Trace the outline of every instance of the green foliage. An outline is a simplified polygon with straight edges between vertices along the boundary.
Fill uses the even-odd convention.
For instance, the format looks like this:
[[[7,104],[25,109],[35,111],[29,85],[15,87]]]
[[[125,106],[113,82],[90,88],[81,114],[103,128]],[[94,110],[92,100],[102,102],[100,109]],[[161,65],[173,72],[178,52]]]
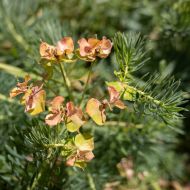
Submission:
[[[118,65],[119,65],[119,70],[116,75],[122,83],[123,89],[119,90],[123,93],[123,98],[127,100],[131,100],[135,102],[134,106],[136,111],[146,114],[154,116],[159,119],[169,124],[171,124],[179,120],[182,115],[178,113],[184,109],[179,105],[183,103],[183,92],[178,92],[178,88],[180,83],[173,78],[169,76],[163,78],[158,74],[155,73],[149,76],[149,80],[145,75],[146,82],[143,78],[141,82],[136,81],[134,77],[132,76],[132,72],[138,69],[149,59],[146,56],[146,51],[143,51],[143,45],[144,43],[140,40],[139,35],[123,34],[117,33],[114,39],[114,47]],[[127,97],[126,94],[132,97],[132,98]],[[119,82],[115,84],[116,87],[119,83]]]
[[[117,62],[119,66],[119,70],[116,74],[120,79],[122,81],[128,80],[126,79],[129,78],[131,73],[138,70],[146,63],[148,59],[146,56],[147,53],[144,46],[145,45],[144,41],[140,35],[140,34],[131,33],[127,34],[116,33],[115,37],[114,38],[114,48],[117,61]]]
[[[125,1],[119,0],[102,1],[98,0],[90,1],[86,0],[56,1],[42,0],[37,1],[25,0],[1,0],[0,5],[0,132],[1,137],[0,160],[0,189],[59,189],[86,189],[97,190],[106,189],[105,184],[112,182],[118,182],[121,189],[166,189],[170,187],[160,187],[159,180],[164,178],[168,183],[179,181],[182,190],[190,178],[187,169],[189,165],[188,156],[189,133],[187,129],[189,124],[188,117],[184,120],[183,115],[187,103],[184,98],[189,99],[189,94],[180,91],[189,91],[189,63],[190,59],[189,52],[189,28],[190,24],[189,13],[189,0],[168,1],[162,0],[155,1],[149,0],[129,0]],[[84,126],[84,132],[90,132],[95,138],[95,157],[84,171],[80,169],[65,166],[64,160],[60,160],[60,155],[68,153],[62,148],[69,134],[63,125],[50,128],[43,124],[44,117],[43,113],[38,121],[31,119],[23,113],[23,109],[17,100],[10,100],[7,95],[16,82],[15,76],[21,79],[27,71],[34,78],[39,79],[44,70],[39,63],[39,45],[41,39],[53,45],[63,36],[74,36],[74,38],[95,36],[97,34],[98,38],[104,36],[113,37],[114,52],[111,57],[98,63],[93,69],[92,81],[89,86],[84,97],[84,103],[91,97],[97,98],[106,96],[105,81],[113,81],[106,84],[114,84],[123,90],[122,98],[126,101],[127,109],[123,112],[115,108],[112,113],[107,114],[107,121],[103,127],[97,127],[92,121]],[[81,99],[81,90],[84,86],[89,68],[88,63],[80,62],[64,65],[70,79],[75,101],[79,103]],[[48,99],[52,99],[54,94],[68,96],[57,66],[51,68],[50,79],[46,84]],[[131,179],[121,176],[116,166],[123,157],[133,159],[133,169],[136,174],[146,172],[150,173],[144,180],[140,180],[137,174]],[[178,148],[180,143],[186,146]],[[182,134],[181,139],[176,131]]]

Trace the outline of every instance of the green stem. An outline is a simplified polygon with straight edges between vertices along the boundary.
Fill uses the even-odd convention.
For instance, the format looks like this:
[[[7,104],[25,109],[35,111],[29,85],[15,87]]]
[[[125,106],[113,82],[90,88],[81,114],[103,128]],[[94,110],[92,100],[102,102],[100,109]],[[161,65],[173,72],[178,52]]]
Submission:
[[[90,190],[96,190],[95,184],[92,176],[88,171],[87,176],[88,180],[90,188],[92,189]]]
[[[126,83],[124,84],[126,85],[125,88],[128,89],[129,89],[137,93],[138,93],[143,96],[147,98],[148,100],[153,101],[156,105],[160,105],[164,107],[164,106],[161,101],[156,99],[153,97],[138,89],[129,85]]]
[[[58,143],[59,144],[44,144],[44,147],[49,148],[63,147],[66,145],[62,144]]]
[[[46,161],[47,160],[43,161],[42,161],[36,175],[35,176],[30,186],[27,187],[27,190],[35,190],[38,184],[40,179],[43,175],[46,168],[50,166],[49,165]],[[50,152],[47,156],[47,158],[49,158],[51,154]]]
[[[36,175],[35,175],[31,184],[31,186],[30,184],[27,188],[27,190],[32,190],[36,189],[36,188],[41,177],[43,173],[44,166],[44,162],[41,163]]]
[[[34,180],[31,187],[28,187],[27,190],[34,190],[36,187],[40,178],[41,178],[42,174],[41,167],[40,170],[37,175],[38,176],[35,176]]]
[[[85,93],[87,89],[90,79],[90,78],[92,71],[93,62],[92,61],[88,75],[87,80],[85,84],[84,88],[80,102],[79,106],[80,104],[80,107],[84,98]]]
[[[73,98],[70,88],[71,85],[66,73],[65,69],[63,64],[59,63],[58,63],[60,67],[61,73],[63,78],[64,84],[66,88],[69,95],[69,97],[72,101],[73,99]]]

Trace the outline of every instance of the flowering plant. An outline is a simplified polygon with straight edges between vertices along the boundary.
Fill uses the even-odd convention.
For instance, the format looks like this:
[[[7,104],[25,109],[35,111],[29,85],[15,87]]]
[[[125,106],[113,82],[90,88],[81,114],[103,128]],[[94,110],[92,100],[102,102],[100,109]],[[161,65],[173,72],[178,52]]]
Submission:
[[[131,121],[125,121],[126,117],[133,118],[134,114],[138,114],[142,117],[147,117],[151,121],[156,120],[159,125],[175,126],[181,117],[180,111],[184,110],[180,105],[183,99],[182,93],[176,92],[179,85],[173,78],[165,78],[158,74],[155,74],[146,80],[137,78],[132,74],[144,65],[143,64],[148,60],[144,45],[144,41],[139,34],[125,34],[117,33],[112,41],[104,37],[100,40],[96,38],[91,38],[87,39],[83,38],[78,40],[78,48],[75,48],[74,42],[71,37],[64,37],[54,46],[42,41],[39,48],[39,53],[40,57],[39,64],[46,72],[40,75],[41,79],[36,81],[32,80],[30,75],[26,75],[23,82],[18,82],[16,86],[10,92],[10,97],[20,96],[20,102],[25,108],[25,112],[33,117],[37,116],[37,124],[30,129],[24,137],[27,146],[34,150],[30,156],[29,160],[41,163],[30,186],[33,190],[35,188],[37,181],[45,175],[45,171],[49,168],[59,167],[61,164],[81,168],[85,170],[87,163],[96,158],[96,134],[93,129],[104,130],[105,125],[109,126],[113,125],[119,131],[122,126],[122,134],[125,134],[127,127],[132,128],[142,128],[144,124],[135,124]],[[114,72],[116,80],[105,82],[105,88],[99,85],[99,88],[104,90],[102,94],[94,92],[90,93],[96,84],[94,67],[101,63],[101,60],[107,58],[111,53],[113,46],[117,65],[117,67]],[[73,80],[70,72],[68,68],[71,67],[76,71],[81,62],[83,62],[89,73],[82,78]],[[59,84],[59,91],[57,88],[56,84]],[[147,75],[143,78],[147,79]],[[145,124],[146,118],[143,122]]]
[[[31,115],[36,115],[46,111],[45,107],[47,106],[49,112],[45,117],[44,121],[47,127],[57,127],[59,124],[69,132],[68,137],[62,145],[63,149],[61,154],[66,160],[66,164],[69,166],[77,166],[83,168],[85,167],[86,163],[93,159],[94,139],[91,135],[83,132],[82,128],[85,128],[85,124],[91,119],[98,125],[105,125],[107,107],[111,112],[115,106],[120,109],[125,109],[126,107],[120,99],[121,94],[117,91],[115,87],[110,85],[107,87],[109,99],[105,98],[101,100],[91,98],[87,101],[86,106],[81,106],[84,100],[84,96],[87,89],[91,73],[90,71],[88,78],[84,87],[81,99],[79,105],[76,106],[72,96],[72,91],[67,81],[68,81],[67,75],[63,65],[64,63],[75,62],[79,59],[81,59],[87,62],[91,62],[91,67],[98,58],[107,58],[111,52],[112,46],[112,42],[104,36],[101,41],[95,38],[84,39],[86,38],[78,39],[79,48],[75,50],[73,39],[70,37],[63,37],[57,44],[55,47],[45,42],[41,42],[39,52],[44,64],[59,65],[60,70],[63,78],[64,85],[67,89],[68,95],[66,98],[60,95],[56,95],[51,101],[46,102],[46,94],[44,84],[46,80],[52,80],[45,77],[40,81],[28,84],[31,79],[29,75],[25,76],[24,82],[18,82],[16,87],[11,90],[10,95],[11,98],[22,94],[20,101],[25,107],[25,111]],[[65,100],[67,97],[68,101]]]

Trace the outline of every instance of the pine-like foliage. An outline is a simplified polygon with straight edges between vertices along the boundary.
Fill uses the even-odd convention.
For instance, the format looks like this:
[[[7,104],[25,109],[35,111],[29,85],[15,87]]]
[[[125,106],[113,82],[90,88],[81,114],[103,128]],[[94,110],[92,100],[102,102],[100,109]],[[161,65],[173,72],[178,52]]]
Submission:
[[[115,51],[117,62],[119,66],[119,70],[116,74],[120,81],[124,83],[125,89],[123,93],[128,93],[132,96],[131,100],[135,102],[134,106],[136,111],[139,111],[149,115],[152,115],[159,119],[160,119],[167,123],[175,122],[182,116],[178,113],[184,109],[179,106],[183,103],[183,92],[178,92],[179,82],[169,76],[162,78],[157,72],[152,75],[144,77],[146,80],[138,82],[132,75],[133,72],[142,67],[142,66],[148,59],[146,55],[147,53],[144,46],[144,42],[141,37],[137,34],[129,35],[119,33],[115,35],[114,42]]]
[[[71,190],[75,189],[96,190],[124,190],[133,189],[146,190],[177,189],[177,185],[183,190],[188,184],[190,174],[188,170],[188,154],[183,152],[189,150],[188,116],[184,121],[183,113],[188,107],[186,99],[189,99],[189,94],[181,91],[189,91],[189,43],[190,39],[189,34],[190,21],[189,16],[189,0],[180,0],[173,2],[145,0],[140,1],[136,0],[113,0],[107,1],[95,0],[91,1],[85,0],[56,1],[44,0],[35,1],[27,0],[1,0],[0,5],[0,132],[1,137],[0,158],[0,189],[30,190],[61,189]],[[33,79],[39,80],[46,73],[50,79],[45,85],[47,89],[48,100],[57,95],[65,96],[68,100],[68,94],[62,80],[61,75],[57,68],[47,67],[40,62],[39,47],[41,40],[53,44],[64,36],[71,36],[75,39],[82,37],[92,37],[96,36],[100,37],[105,35],[113,39],[113,51],[109,58],[99,62],[92,70],[93,74],[84,98],[85,103],[91,97],[106,97],[106,87],[110,85],[114,86],[120,90],[122,99],[128,107],[123,111],[115,108],[112,113],[107,113],[107,121],[104,126],[98,127],[92,122],[87,123],[83,130],[94,135],[95,147],[94,151],[95,157],[84,170],[74,167],[65,167],[65,160],[60,158],[67,154],[68,150],[63,148],[66,141],[72,136],[62,124],[51,128],[44,124],[45,113],[37,117],[31,118],[23,109],[18,100],[8,99],[9,90],[15,85],[17,79],[23,78],[28,72]],[[81,99],[81,93],[89,71],[89,64],[81,61],[75,63],[70,63],[65,66],[71,85],[75,102],[79,103]]]

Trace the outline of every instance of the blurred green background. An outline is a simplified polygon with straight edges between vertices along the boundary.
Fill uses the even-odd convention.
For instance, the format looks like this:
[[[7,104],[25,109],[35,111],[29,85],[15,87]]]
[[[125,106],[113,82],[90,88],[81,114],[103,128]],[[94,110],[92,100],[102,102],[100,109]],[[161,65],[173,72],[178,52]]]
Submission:
[[[18,132],[15,128],[25,129],[26,125],[31,125],[32,121],[23,112],[23,108],[15,101],[8,99],[9,90],[16,84],[16,77],[23,77],[26,72],[32,73],[34,77],[39,76],[42,70],[38,63],[40,57],[38,52],[41,39],[54,45],[62,36],[71,36],[76,40],[80,37],[85,37],[96,36],[99,38],[106,36],[112,39],[117,31],[126,32],[140,32],[147,39],[146,48],[149,52],[151,59],[142,69],[137,72],[137,77],[147,73],[154,73],[155,70],[164,76],[169,75],[174,75],[176,79],[181,80],[181,90],[187,92],[185,99],[188,101],[181,106],[189,109],[190,74],[190,0],[66,0],[0,0],[0,7],[0,127],[0,189],[25,189],[28,180],[32,175],[32,166],[29,173],[25,174],[25,167],[27,167],[27,162],[25,158],[28,153],[23,144],[23,139],[19,136]],[[184,112],[184,118],[180,125],[181,134],[169,128],[163,127],[153,120],[147,120],[143,121],[144,128],[140,129],[137,127],[126,129],[122,129],[111,127],[104,128],[97,132],[97,147],[95,151],[96,157],[94,161],[90,163],[88,169],[94,179],[96,185],[96,189],[103,189],[107,190],[118,189],[143,189],[181,189],[190,188],[190,116],[189,112]],[[65,178],[64,175],[55,181],[53,186],[45,189],[93,189],[89,182],[89,175],[82,171],[74,169],[69,169]],[[105,80],[110,81],[113,77],[113,70],[116,66],[113,54],[109,59],[104,60],[102,65],[97,66],[97,72],[100,77],[96,85],[102,84]],[[124,156],[130,162],[131,156],[133,160],[133,168],[135,172],[133,179],[129,179],[118,170],[117,165]],[[83,70],[86,66],[81,64],[79,69],[77,75],[83,74]],[[136,116],[129,116],[134,119],[136,124],[142,122],[137,120]]]

